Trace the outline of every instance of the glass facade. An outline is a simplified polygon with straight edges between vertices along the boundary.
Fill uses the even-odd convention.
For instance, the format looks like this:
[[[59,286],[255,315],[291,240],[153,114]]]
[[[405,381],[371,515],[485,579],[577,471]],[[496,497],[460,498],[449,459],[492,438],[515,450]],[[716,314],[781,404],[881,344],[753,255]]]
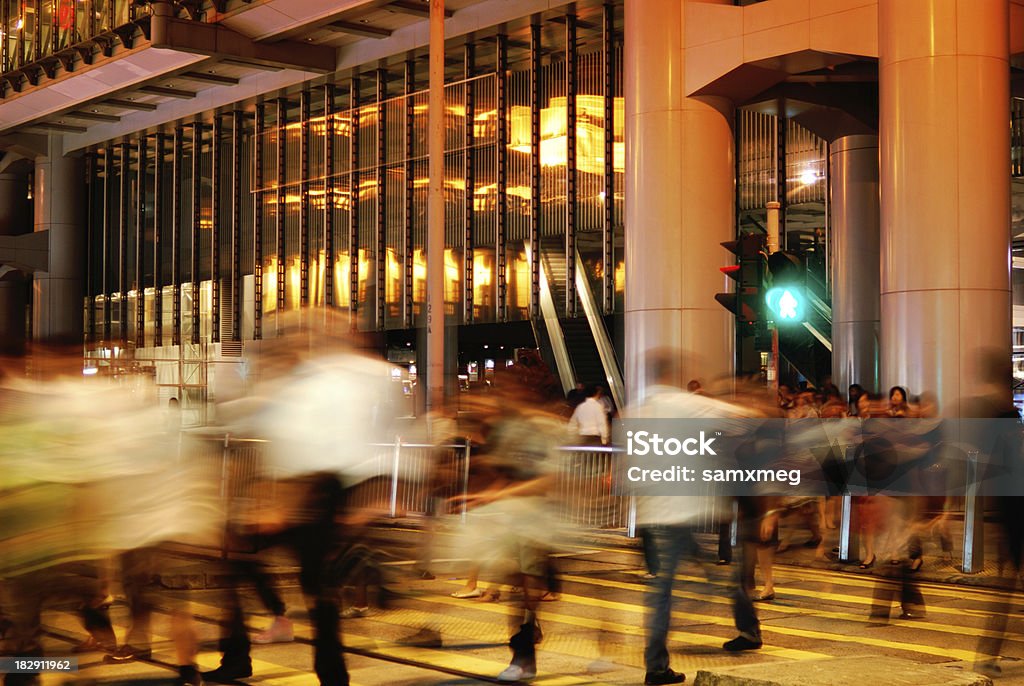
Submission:
[[[112,32],[116,28],[126,25],[148,13],[148,6],[129,0],[0,0],[0,25],[2,29],[3,43],[0,52],[0,71],[5,73],[16,70],[54,54]]]
[[[299,88],[278,98],[238,104],[234,112],[221,112],[96,147],[90,151],[89,290],[86,306],[87,337],[94,349],[146,349],[259,339],[277,331],[281,313],[311,306],[329,309],[365,332],[422,326],[426,301],[427,123],[426,61],[421,57]],[[448,324],[496,323],[534,318],[543,268],[561,316],[580,316],[574,274],[581,263],[595,299],[606,315],[622,307],[624,133],[621,88],[621,6],[597,6],[579,26],[575,16],[532,26],[513,36],[497,35],[449,50],[445,95],[444,234],[445,317]]]

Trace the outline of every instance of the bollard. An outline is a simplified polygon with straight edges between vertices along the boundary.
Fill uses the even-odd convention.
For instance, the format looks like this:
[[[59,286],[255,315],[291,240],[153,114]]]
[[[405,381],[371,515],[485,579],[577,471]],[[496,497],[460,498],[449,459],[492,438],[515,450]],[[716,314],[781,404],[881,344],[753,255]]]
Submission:
[[[965,500],[963,550],[963,559],[962,572],[967,573],[976,573],[982,571],[984,567],[984,538],[983,534],[984,514],[978,492],[979,487],[978,450],[972,450],[968,452],[967,471],[967,482]]]
[[[730,545],[732,548],[736,548],[738,544],[738,501],[733,500],[732,505],[732,518],[730,526]]]
[[[859,531],[859,523],[848,481],[847,479],[842,496],[841,522],[839,532],[839,548],[838,559],[842,562],[850,563],[859,561],[860,550]],[[856,446],[847,446],[844,454],[847,474],[852,474]]]

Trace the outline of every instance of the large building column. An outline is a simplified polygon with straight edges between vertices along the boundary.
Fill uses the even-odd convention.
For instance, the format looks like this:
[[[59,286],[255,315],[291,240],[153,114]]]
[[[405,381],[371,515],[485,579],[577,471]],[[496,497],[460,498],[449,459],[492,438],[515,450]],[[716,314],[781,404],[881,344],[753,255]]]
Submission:
[[[665,346],[682,350],[679,384],[696,377],[709,381],[732,374],[734,366],[734,323],[731,314],[716,302],[714,293],[727,290],[726,279],[716,268],[731,257],[719,243],[735,238],[734,151],[731,102],[719,98],[685,98],[684,69],[684,3],[679,0],[630,0],[625,3],[625,38],[626,223],[625,380],[628,402],[635,402],[645,394],[648,351]]]
[[[981,358],[1002,358],[1009,369],[1011,320],[1009,233],[1009,12],[1007,0],[879,0],[881,199],[881,360],[883,385],[904,384],[912,395],[931,390],[937,394],[943,416],[955,416],[966,410],[965,400],[997,392],[1009,399],[1009,379],[994,379]]]
[[[0,355],[10,354],[17,355],[23,353],[26,334],[26,322],[27,288],[24,274],[17,270],[5,270],[0,266],[0,331]],[[27,172],[8,172],[0,173],[0,235],[11,236],[24,233],[29,229],[26,197],[28,188],[28,179]]]
[[[59,137],[50,136],[49,155],[36,161],[34,183],[34,231],[49,230],[49,272],[36,272],[33,277],[33,336],[35,340],[81,344],[83,332],[83,302],[85,271],[86,220],[85,215],[85,177],[83,159],[63,156]]]
[[[830,145],[833,293],[832,311],[833,381],[845,395],[849,384],[858,383],[869,392],[879,393],[880,252],[879,163],[878,137],[873,135],[850,135],[835,140]]]

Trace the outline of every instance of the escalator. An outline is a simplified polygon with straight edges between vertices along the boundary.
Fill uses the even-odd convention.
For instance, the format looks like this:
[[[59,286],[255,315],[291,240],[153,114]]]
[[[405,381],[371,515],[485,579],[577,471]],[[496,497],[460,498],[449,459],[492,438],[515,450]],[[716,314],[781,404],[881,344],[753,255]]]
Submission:
[[[553,361],[564,391],[572,390],[577,382],[587,385],[602,382],[606,384],[617,407],[623,407],[624,393],[621,370],[605,321],[598,309],[581,261],[577,255],[575,280],[578,317],[567,317],[565,312],[566,290],[566,265],[564,252],[560,249],[540,249],[541,270],[541,320],[533,323],[544,358]]]

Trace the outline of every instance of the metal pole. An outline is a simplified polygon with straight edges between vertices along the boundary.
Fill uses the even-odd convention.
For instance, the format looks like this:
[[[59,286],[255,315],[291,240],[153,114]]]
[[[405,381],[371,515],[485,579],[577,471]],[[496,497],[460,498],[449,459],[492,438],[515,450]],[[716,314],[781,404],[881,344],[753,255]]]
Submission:
[[[191,343],[196,344],[200,343],[201,336],[200,253],[202,184],[201,179],[202,168],[201,163],[203,144],[203,124],[197,120],[193,125],[192,149],[191,208],[192,212],[191,225],[191,272],[192,322]]]
[[[854,506],[852,493],[848,484],[842,498],[841,520],[839,530],[839,548],[838,559],[842,562],[853,562],[859,559],[860,549],[860,543],[858,535],[859,523]],[[846,472],[852,474],[856,447],[847,445],[845,453]]]
[[[427,251],[427,314],[426,318],[427,366],[426,386],[427,390],[427,411],[440,409],[444,400],[444,276],[445,212],[443,190],[444,164],[444,0],[430,0],[430,11],[428,126],[429,172]]]
[[[254,126],[255,130],[253,140],[255,165],[253,170],[254,206],[253,210],[254,298],[254,319],[253,340],[262,340],[264,255],[263,238],[263,223],[266,194],[264,190],[265,116],[265,104],[261,101],[257,101]]]
[[[767,251],[769,255],[779,251],[780,213],[781,203],[777,201],[766,202],[767,212]],[[778,329],[772,324],[772,344],[770,364],[767,376],[770,386],[778,392],[779,380],[779,342]]]
[[[968,452],[967,470],[967,485],[965,501],[963,551],[963,559],[962,572],[967,573],[975,573],[983,570],[984,566],[983,531],[983,511],[979,506],[978,492],[979,488],[978,450],[972,450]]]
[[[184,126],[179,123],[174,129],[173,152],[172,203],[172,346],[178,346],[181,342],[181,283],[182,279],[181,258],[181,238],[182,216],[181,205],[182,201],[183,153]]]
[[[136,349],[145,347],[145,286],[144,282],[145,268],[145,219],[146,215],[145,204],[147,149],[147,143],[145,134],[140,134],[137,143],[138,169],[136,187],[135,259],[134,289],[136,290]]]
[[[163,287],[164,283],[163,264],[164,218],[164,181],[163,177],[164,171],[165,137],[162,132],[157,132],[155,140],[154,162],[153,243],[153,285],[155,294],[154,303],[154,346],[159,347],[163,345]]]
[[[119,336],[122,348],[127,347],[128,337],[128,251],[130,192],[129,178],[130,170],[130,143],[126,139],[120,145],[119,237],[118,290],[120,294],[119,309]]]
[[[470,460],[471,452],[471,444],[468,438],[466,441],[464,451],[465,451],[463,463],[462,478],[462,488],[463,504],[466,499],[468,497],[469,489]],[[461,522],[466,524],[467,518],[467,509],[464,503],[461,512]]]
[[[221,259],[220,248],[222,203],[221,198],[222,187],[221,180],[222,163],[223,163],[221,142],[223,135],[223,120],[221,114],[215,114],[213,121],[211,148],[211,225],[210,236],[211,316],[210,341],[214,343],[220,342],[222,292],[220,286],[221,271],[220,266]]]
[[[399,472],[401,448],[401,439],[399,436],[395,441],[393,456],[390,502],[389,510],[391,518],[395,518],[397,513],[397,500],[399,476]]]

